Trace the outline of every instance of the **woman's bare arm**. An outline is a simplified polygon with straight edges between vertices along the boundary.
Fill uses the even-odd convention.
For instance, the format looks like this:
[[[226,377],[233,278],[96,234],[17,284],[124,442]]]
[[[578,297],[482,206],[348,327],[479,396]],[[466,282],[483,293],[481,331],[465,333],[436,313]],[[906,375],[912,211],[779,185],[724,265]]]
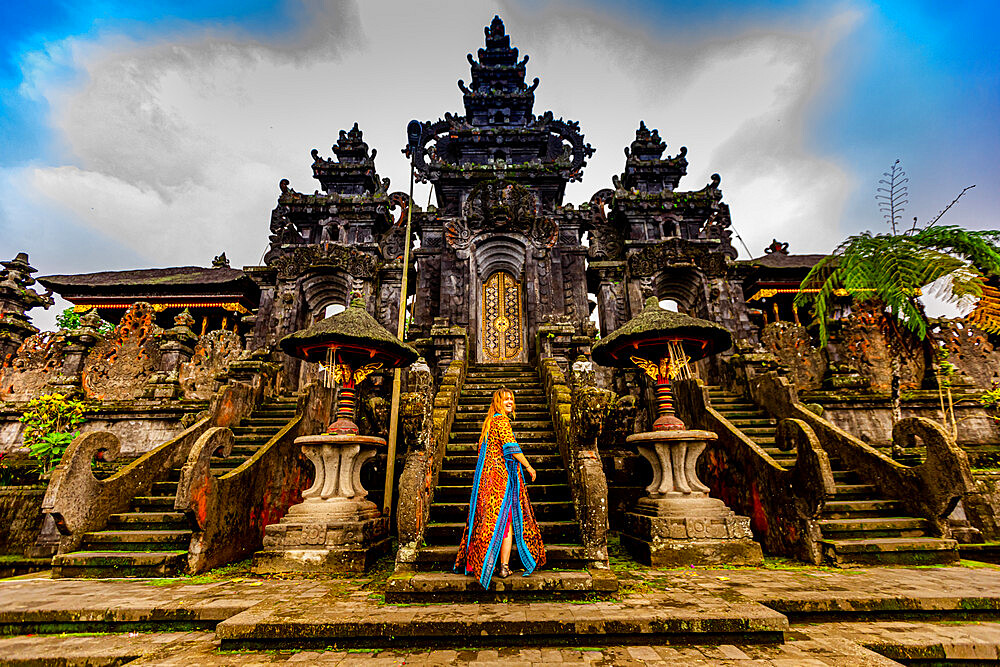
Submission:
[[[514,459],[518,461],[522,466],[524,466],[527,472],[530,477],[532,482],[534,482],[536,478],[536,471],[530,464],[522,452],[518,452],[513,455]]]

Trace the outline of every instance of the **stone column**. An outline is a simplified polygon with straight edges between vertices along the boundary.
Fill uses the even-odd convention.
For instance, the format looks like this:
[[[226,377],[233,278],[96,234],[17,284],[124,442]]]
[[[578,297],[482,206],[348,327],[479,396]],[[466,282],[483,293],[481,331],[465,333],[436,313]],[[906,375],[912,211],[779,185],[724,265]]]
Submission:
[[[181,364],[190,361],[194,353],[194,346],[199,338],[190,327],[196,322],[186,308],[174,318],[174,327],[163,332],[159,337],[159,346],[161,357],[159,370],[151,375],[143,392],[143,398],[158,399],[175,399],[183,397],[183,390],[179,381],[179,369]]]
[[[367,493],[360,481],[361,466],[387,444],[382,438],[352,434],[330,435],[299,436],[295,441],[315,468],[315,480],[312,486],[303,492],[303,502],[292,506],[280,522],[266,526],[262,551],[256,553],[253,560],[253,571],[258,574],[283,572],[318,573],[364,572],[389,549],[388,520],[374,503],[366,499]]]
[[[60,371],[48,384],[51,389],[69,397],[75,397],[83,395],[82,382],[83,370],[89,350],[100,341],[101,337],[98,331],[101,321],[96,309],[90,309],[80,320],[81,326],[67,333],[65,337],[65,343],[63,347],[63,362]]]
[[[614,261],[592,261],[590,265],[590,270],[598,271],[599,283],[597,296],[598,304],[598,312],[602,336],[606,336],[620,327],[627,321],[628,315],[625,311],[624,287],[625,263]]]

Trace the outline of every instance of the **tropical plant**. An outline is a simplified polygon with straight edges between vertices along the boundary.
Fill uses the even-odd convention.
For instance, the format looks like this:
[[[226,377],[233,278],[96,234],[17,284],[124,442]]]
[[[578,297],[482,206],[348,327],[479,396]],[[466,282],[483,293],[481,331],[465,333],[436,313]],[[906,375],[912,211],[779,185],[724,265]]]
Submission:
[[[915,217],[910,228],[900,232],[903,211],[907,194],[906,177],[897,160],[880,184],[875,197],[892,232],[876,234],[867,231],[850,237],[814,266],[803,281],[795,300],[797,308],[812,304],[813,317],[818,326],[821,343],[825,346],[829,341],[829,321],[835,296],[850,295],[854,303],[875,302],[882,319],[882,329],[891,351],[893,408],[895,420],[901,417],[899,406],[900,358],[912,355],[914,338],[920,343],[927,360],[933,360],[933,351],[927,343],[928,319],[919,298],[924,288],[933,283],[937,284],[940,298],[953,302],[968,298],[981,299],[987,277],[1000,274],[1000,231],[971,231],[958,227],[937,224],[945,213],[973,186],[967,187],[929,223],[921,227]]]
[[[70,331],[81,327],[81,319],[84,313],[76,312],[74,308],[68,308],[56,316],[56,324],[60,329]],[[105,320],[101,319],[101,323],[97,329],[103,336],[112,333],[115,328],[114,324]]]
[[[994,383],[991,389],[980,396],[979,402],[989,413],[991,418],[996,421],[1000,422],[1000,383]]]
[[[59,462],[63,454],[76,435],[76,427],[85,421],[83,414],[84,402],[56,393],[37,397],[29,401],[26,410],[18,420],[25,424],[23,440],[32,457],[39,461],[39,469],[42,474],[48,474]]]

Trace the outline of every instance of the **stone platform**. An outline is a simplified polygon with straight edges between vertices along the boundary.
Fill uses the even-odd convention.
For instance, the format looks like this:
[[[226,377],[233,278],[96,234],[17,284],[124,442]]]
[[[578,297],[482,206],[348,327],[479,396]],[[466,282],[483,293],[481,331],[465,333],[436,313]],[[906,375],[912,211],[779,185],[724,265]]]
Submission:
[[[308,660],[317,664],[407,663],[439,664],[478,661],[546,664],[558,660],[655,665],[665,660],[688,664],[843,665],[888,665],[922,660],[995,662],[1000,654],[1000,569],[988,566],[837,570],[808,567],[707,570],[690,568],[662,571],[632,566],[616,570],[623,588],[613,597],[597,601],[510,601],[425,604],[386,604],[382,596],[390,587],[384,574],[355,579],[263,579],[244,576],[190,577],[162,580],[77,580],[30,578],[0,581],[0,635],[0,655],[4,664],[49,664],[42,659],[60,655],[60,664],[119,665],[134,659],[145,665],[236,665]],[[101,637],[61,636],[62,632],[106,632]]]
[[[608,570],[592,569],[576,571],[564,571],[542,570],[526,576],[517,571],[505,579],[494,577],[488,590],[483,590],[478,580],[471,577],[449,572],[418,572],[393,574],[386,582],[385,601],[391,603],[470,601],[516,600],[543,597],[564,600],[575,600],[592,598],[598,596],[606,597],[617,592],[619,588],[617,577]]]

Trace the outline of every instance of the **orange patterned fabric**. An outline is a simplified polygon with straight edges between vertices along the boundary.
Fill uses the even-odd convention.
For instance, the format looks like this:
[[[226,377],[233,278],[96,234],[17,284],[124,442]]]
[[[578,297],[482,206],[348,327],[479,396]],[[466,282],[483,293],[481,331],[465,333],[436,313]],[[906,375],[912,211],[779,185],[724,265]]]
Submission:
[[[539,529],[530,504],[521,465],[513,456],[521,451],[513,435],[509,418],[496,414],[492,418],[485,444],[481,442],[466,527],[461,540],[454,570],[477,576],[484,587],[488,586],[493,573],[508,521],[512,524],[514,543],[525,569],[525,576],[545,564],[545,551]]]

